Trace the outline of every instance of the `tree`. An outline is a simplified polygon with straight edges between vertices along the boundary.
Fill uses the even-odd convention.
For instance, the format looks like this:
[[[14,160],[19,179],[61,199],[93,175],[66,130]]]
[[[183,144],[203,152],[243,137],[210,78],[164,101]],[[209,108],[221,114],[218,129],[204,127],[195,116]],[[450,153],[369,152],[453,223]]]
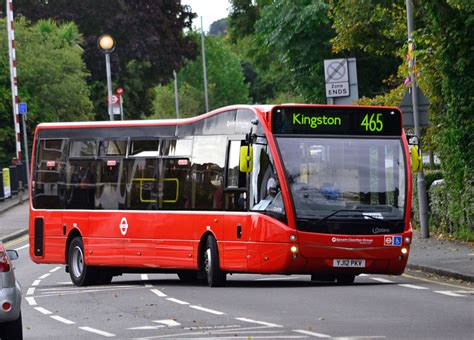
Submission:
[[[261,18],[256,24],[256,33],[263,45],[270,49],[272,57],[277,60],[279,64],[290,71],[289,77],[295,92],[304,97],[307,101],[320,102],[325,102],[325,93],[323,60],[331,56],[331,49],[330,40],[334,35],[328,15],[329,6],[322,0],[313,1],[309,0],[294,1],[286,0],[277,0],[262,9]]]
[[[248,102],[248,89],[244,82],[244,78],[239,58],[227,45],[223,37],[219,36],[213,37],[206,37],[206,54],[208,89],[209,105],[211,110],[220,107],[233,104],[240,104]],[[205,112],[205,106],[202,69],[202,59],[200,55],[196,60],[188,63],[177,75],[179,87],[180,107],[181,117],[187,117],[193,116]],[[175,117],[174,95],[173,82],[163,87],[158,87],[155,91],[156,95],[154,105],[155,118]],[[200,35],[192,34],[193,38],[197,41]]]
[[[89,90],[85,79],[89,76],[82,58],[83,52],[79,44],[82,38],[73,22],[59,25],[50,20],[40,21],[33,25],[21,18],[16,21],[15,29],[17,60],[17,73],[20,100],[28,103],[28,136],[33,135],[36,124],[40,122],[63,121],[81,121],[93,118],[92,105],[89,99]],[[2,39],[0,58],[0,74],[4,75],[0,84],[0,147],[5,160],[13,156],[15,148],[12,118],[11,96],[8,61],[8,48],[6,40]],[[6,25],[4,20],[0,20],[0,34],[6,37]]]
[[[228,30],[228,19],[226,18],[224,18],[213,22],[210,26],[209,33],[210,36],[222,35],[226,35]]]
[[[434,1],[423,1],[423,12],[427,30],[431,32],[429,39],[425,33],[425,44],[429,47],[432,54],[436,75],[431,75],[432,91],[439,100],[438,107],[441,110],[433,115],[433,122],[436,127],[436,136],[434,142],[441,160],[441,165],[446,185],[451,224],[457,235],[466,238],[473,238],[474,230],[474,192],[473,188],[474,168],[474,102],[472,92],[474,85],[474,65],[472,55],[472,46],[474,46],[474,9],[472,3],[461,1],[432,0]]]
[[[52,1],[34,0],[15,0],[16,11],[34,21],[44,18],[53,18],[59,21],[75,21],[84,37],[83,43],[86,63],[91,73],[91,82],[105,82],[105,64],[104,57],[97,47],[97,38],[103,33],[110,33],[116,41],[116,49],[111,55],[114,82],[126,88],[125,96],[126,102],[126,117],[135,118],[150,114],[151,105],[148,93],[157,83],[164,83],[171,79],[173,70],[179,70],[184,64],[185,60],[192,59],[196,56],[196,44],[190,39],[184,36],[183,28],[191,28],[192,19],[196,16],[188,6],[182,6],[180,1],[146,0],[123,1],[119,0],[56,0]],[[141,64],[142,69],[146,68],[146,76],[141,79],[141,89],[133,88],[127,85],[130,76],[135,77],[129,71],[131,60]],[[106,91],[92,93],[95,108],[104,113],[103,106],[105,102]],[[94,83],[93,88],[100,91],[103,87]],[[138,98],[142,100],[129,100],[129,96]]]

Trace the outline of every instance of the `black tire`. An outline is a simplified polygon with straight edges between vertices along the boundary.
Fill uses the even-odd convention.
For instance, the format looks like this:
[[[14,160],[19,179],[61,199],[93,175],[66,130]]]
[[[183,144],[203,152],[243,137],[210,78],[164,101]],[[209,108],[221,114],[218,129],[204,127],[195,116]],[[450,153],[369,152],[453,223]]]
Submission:
[[[322,273],[318,273],[316,274],[312,274],[311,277],[311,281],[328,282],[335,282],[336,280],[336,279],[335,275],[331,274]]]
[[[193,270],[184,270],[177,273],[177,274],[180,280],[185,283],[194,283],[198,282],[198,272]]]
[[[349,274],[342,274],[336,276],[336,280],[338,285],[350,285],[354,283],[355,279],[355,275]]]
[[[4,323],[0,323],[0,338],[3,340],[21,340],[23,339],[22,328],[22,320],[21,311],[18,319],[8,322]]]
[[[84,255],[84,249],[83,242],[81,237],[75,237],[70,244],[68,254],[68,262],[70,278],[74,285],[79,286],[85,286],[92,285],[97,283],[99,274],[96,268],[86,265]]]
[[[208,236],[203,256],[203,268],[206,274],[207,281],[208,287],[220,287],[225,285],[226,279],[226,273],[221,271],[220,267],[219,258],[218,248],[216,240],[213,236]]]

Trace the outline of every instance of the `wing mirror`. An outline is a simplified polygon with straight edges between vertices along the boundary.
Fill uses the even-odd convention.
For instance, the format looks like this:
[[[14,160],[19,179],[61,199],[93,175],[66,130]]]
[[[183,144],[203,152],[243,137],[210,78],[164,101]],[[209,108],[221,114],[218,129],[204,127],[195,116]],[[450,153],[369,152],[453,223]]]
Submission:
[[[10,259],[11,260],[15,260],[19,258],[18,252],[14,250],[6,250],[8,254],[8,256]]]
[[[248,145],[246,146],[241,146],[240,149],[240,162],[239,160],[240,168],[240,172],[244,172],[248,173],[252,171],[253,167],[253,147]]]

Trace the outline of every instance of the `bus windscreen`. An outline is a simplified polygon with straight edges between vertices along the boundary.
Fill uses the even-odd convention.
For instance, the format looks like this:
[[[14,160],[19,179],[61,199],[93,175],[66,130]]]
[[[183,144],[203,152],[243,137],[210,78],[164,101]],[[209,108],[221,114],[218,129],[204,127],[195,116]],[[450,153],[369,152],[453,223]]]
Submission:
[[[389,108],[345,107],[290,106],[292,107],[281,106],[274,109],[272,113],[272,131],[276,134],[301,134],[336,135],[401,136],[401,115],[399,110]]]

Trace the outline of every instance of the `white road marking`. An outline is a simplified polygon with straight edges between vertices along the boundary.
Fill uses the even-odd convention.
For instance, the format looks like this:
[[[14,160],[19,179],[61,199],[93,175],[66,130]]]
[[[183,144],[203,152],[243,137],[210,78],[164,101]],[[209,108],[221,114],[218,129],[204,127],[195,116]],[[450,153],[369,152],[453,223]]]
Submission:
[[[409,284],[398,284],[398,286],[420,290],[426,290],[430,288],[415,285]]]
[[[107,337],[115,337],[116,335],[114,334],[99,330],[89,327],[78,327],[81,329],[85,331],[86,331],[100,335]]]
[[[44,279],[51,275],[50,273],[47,273],[45,274],[38,278],[40,279]]]
[[[15,249],[17,251],[24,249],[29,247],[29,244],[27,244],[25,245]]]
[[[99,292],[113,291],[120,290],[125,290],[138,289],[141,287],[120,288],[120,289],[113,287],[115,288],[103,289],[98,289],[78,290],[79,291],[72,290],[68,290],[68,291],[64,290],[41,292],[40,296],[38,295],[37,297],[48,297],[60,295],[75,295],[92,293]]]
[[[331,338],[331,336],[326,334],[318,333],[305,330],[292,330],[295,332],[299,333],[316,337],[321,338]]]
[[[370,275],[368,274],[359,274],[359,277],[367,277]]]
[[[372,277],[369,279],[373,280],[383,283],[393,283],[395,282],[387,279],[374,277],[373,279]]]
[[[263,325],[270,327],[283,327],[283,326],[276,324],[266,322],[262,321],[258,321],[246,318],[237,318],[235,319],[240,321],[252,323]]]
[[[190,308],[193,308],[202,311],[217,315],[224,315],[225,313],[218,311],[202,307],[194,305],[191,305]]]
[[[183,305],[188,305],[189,303],[184,301],[173,298],[167,298],[167,300]]]
[[[32,286],[38,286],[41,281],[42,280],[35,280],[32,284]]]
[[[453,297],[465,297],[467,296],[456,293],[452,291],[435,291],[433,292],[437,293]]]
[[[42,307],[35,307],[35,309],[43,314],[47,315],[51,315],[53,313],[48,310]]]
[[[152,292],[158,296],[161,297],[165,297],[168,296],[160,291],[161,290],[155,289],[151,289],[151,293]]]
[[[58,321],[69,325],[71,324],[75,324],[76,323],[72,321],[61,317],[57,315],[52,315],[50,316],[53,320],[54,319]]]
[[[167,327],[163,325],[158,325],[160,326],[146,326],[136,327],[126,328],[129,330],[155,330],[157,329]]]
[[[54,268],[49,271],[51,273],[53,273],[59,270],[60,269],[62,268],[59,266],[58,266]]]
[[[153,320],[154,323],[159,323],[167,326],[170,327],[180,326],[181,324],[178,322],[172,319],[167,319],[163,320]]]
[[[25,297],[26,301],[28,302],[30,306],[36,306],[37,304],[34,298],[32,297]]]
[[[29,287],[26,295],[33,295],[35,291],[35,288],[34,287],[30,287],[30,289]]]

